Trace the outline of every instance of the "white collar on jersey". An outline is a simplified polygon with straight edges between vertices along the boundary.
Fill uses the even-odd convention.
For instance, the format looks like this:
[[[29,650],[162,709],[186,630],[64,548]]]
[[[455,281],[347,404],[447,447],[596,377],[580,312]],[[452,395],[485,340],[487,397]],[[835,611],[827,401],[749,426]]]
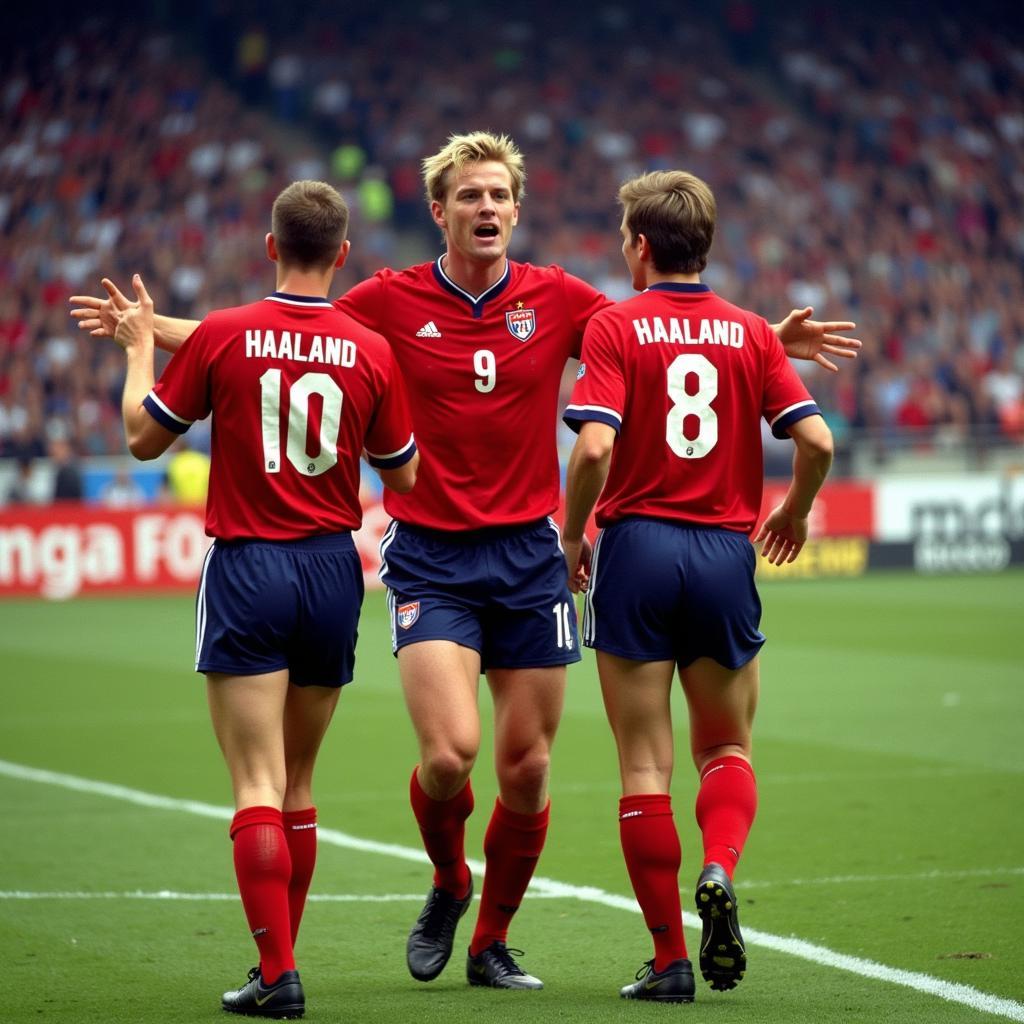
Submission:
[[[505,267],[502,275],[496,282],[477,296],[473,295],[454,283],[444,270],[443,261],[445,254],[441,254],[435,262],[435,270],[446,286],[466,299],[475,306],[483,303],[488,295],[503,288],[508,281],[510,274],[510,261],[505,258]]]
[[[333,305],[330,300],[321,296],[304,296],[280,292],[275,292],[270,295],[266,296],[266,300],[273,301],[288,305],[292,305],[306,307],[321,307],[332,308]]]

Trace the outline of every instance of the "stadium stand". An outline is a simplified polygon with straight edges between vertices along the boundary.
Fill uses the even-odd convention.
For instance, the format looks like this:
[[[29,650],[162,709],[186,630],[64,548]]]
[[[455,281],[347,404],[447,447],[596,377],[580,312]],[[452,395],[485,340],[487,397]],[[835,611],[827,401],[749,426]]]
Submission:
[[[910,20],[874,2],[840,9],[809,3],[776,8],[726,1],[680,17],[679,6],[656,2],[641,7],[553,5],[537,18],[529,5],[504,18],[444,3],[388,5],[375,13],[313,5],[251,23],[231,16],[231,4],[203,5],[188,18],[124,30],[111,18],[41,32],[11,60],[0,97],[0,458],[43,457],[54,438],[68,438],[80,455],[120,454],[121,354],[77,333],[67,314],[66,295],[96,286],[103,271],[126,283],[132,270],[144,273],[163,312],[192,316],[259,296],[266,275],[251,254],[272,195],[293,177],[322,177],[341,187],[352,203],[355,246],[342,288],[386,264],[430,258],[439,242],[424,210],[417,161],[452,132],[482,127],[512,133],[528,156],[528,193],[512,253],[519,259],[561,264],[617,297],[626,295],[612,199],[621,180],[648,168],[684,166],[707,180],[722,199],[723,217],[706,280],[725,295],[776,320],[794,306],[813,305],[820,317],[855,319],[867,348],[837,376],[807,370],[840,444],[848,434],[881,460],[895,452],[972,444],[977,458],[1024,442],[1024,42],[1018,13],[998,19],[999,5],[935,5],[929,17]]]

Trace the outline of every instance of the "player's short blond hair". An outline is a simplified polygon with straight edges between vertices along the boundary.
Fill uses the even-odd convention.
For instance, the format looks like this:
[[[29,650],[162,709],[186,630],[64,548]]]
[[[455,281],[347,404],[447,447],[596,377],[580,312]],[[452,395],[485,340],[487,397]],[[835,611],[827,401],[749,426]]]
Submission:
[[[330,267],[337,260],[340,247],[346,238],[350,212],[342,195],[328,183],[312,180],[299,180],[286,187],[277,197],[273,205],[271,229],[280,261],[284,264],[305,269]]]
[[[427,200],[444,203],[452,171],[458,173],[467,164],[485,161],[493,161],[503,163],[510,172],[513,202],[519,202],[525,192],[526,175],[523,156],[512,139],[506,135],[495,135],[489,132],[480,131],[462,135],[454,134],[450,136],[445,146],[438,152],[422,161],[423,178]]]
[[[620,187],[618,198],[624,209],[624,222],[632,240],[642,233],[651,246],[655,269],[661,273],[698,273],[706,267],[715,229],[716,207],[714,196],[707,184],[693,174],[679,170],[653,172],[628,181]]]

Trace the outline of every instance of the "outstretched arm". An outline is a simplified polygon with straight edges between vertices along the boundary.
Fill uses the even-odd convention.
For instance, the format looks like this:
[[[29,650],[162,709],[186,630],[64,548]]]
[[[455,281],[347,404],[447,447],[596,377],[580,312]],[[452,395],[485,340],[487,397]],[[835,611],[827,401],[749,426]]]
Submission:
[[[799,420],[788,429],[795,444],[792,479],[786,498],[768,515],[754,539],[754,543],[763,542],[762,556],[775,566],[795,560],[807,539],[809,514],[814,500],[824,481],[831,466],[833,454],[833,442],[831,433],[823,417],[816,415]]]
[[[108,294],[105,298],[93,296],[72,296],[69,301],[78,308],[72,308],[71,315],[78,323],[79,329],[88,331],[94,337],[114,337],[120,315],[138,306],[137,302],[128,299],[109,278],[103,278],[101,284]],[[172,353],[176,351],[198,326],[199,322],[154,314],[152,318],[152,330],[156,346]]]
[[[589,582],[592,552],[590,544],[585,535],[586,524],[607,479],[616,433],[614,428],[602,422],[591,421],[583,423],[569,460],[566,476],[566,510],[562,538],[568,570],[570,590],[575,593],[586,589]]]
[[[789,357],[814,361],[831,372],[838,372],[838,366],[829,359],[828,355],[850,359],[855,358],[862,344],[858,339],[845,337],[834,332],[854,330],[855,322],[820,322],[809,319],[813,311],[812,306],[801,309],[795,309],[781,322],[772,326]]]

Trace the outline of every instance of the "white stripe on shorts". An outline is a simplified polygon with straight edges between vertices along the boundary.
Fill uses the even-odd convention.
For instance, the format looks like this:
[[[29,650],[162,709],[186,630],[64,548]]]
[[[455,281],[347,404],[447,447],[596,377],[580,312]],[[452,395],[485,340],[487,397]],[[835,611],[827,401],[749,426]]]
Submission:
[[[561,532],[559,527],[552,517],[548,516],[547,519],[548,524],[554,532],[556,536],[556,542],[559,550],[564,557],[565,552],[562,543],[562,539]]]
[[[392,652],[397,653],[398,646],[397,639],[396,603],[394,590],[388,586],[386,600],[389,616],[392,646]]]
[[[202,645],[205,636],[206,620],[206,609],[205,592],[208,567],[212,558],[216,541],[214,541],[208,550],[204,559],[201,574],[196,603],[196,632],[195,667],[197,672],[199,663]]]
[[[386,552],[394,540],[397,532],[398,524],[398,520],[392,520],[382,536],[379,546],[379,550],[380,566],[378,570],[378,577],[382,580],[387,571]]]
[[[600,548],[604,533],[602,529],[594,543],[592,554],[590,579],[584,602],[583,640],[588,643],[594,643],[596,632],[596,624],[593,600],[596,589],[596,582]]]

